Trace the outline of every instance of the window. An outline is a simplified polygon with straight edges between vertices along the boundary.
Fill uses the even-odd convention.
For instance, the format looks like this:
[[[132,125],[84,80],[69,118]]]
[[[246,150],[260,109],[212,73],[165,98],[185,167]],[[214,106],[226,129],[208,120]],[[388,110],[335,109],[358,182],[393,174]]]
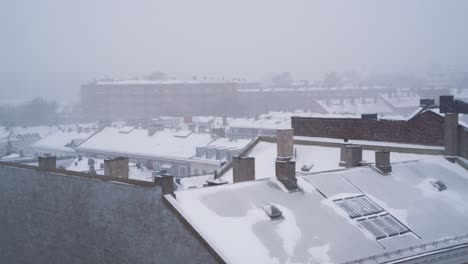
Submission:
[[[194,175],[198,175],[199,174],[199,170],[198,169],[194,169]]]
[[[179,176],[187,176],[187,167],[185,166],[179,166]]]

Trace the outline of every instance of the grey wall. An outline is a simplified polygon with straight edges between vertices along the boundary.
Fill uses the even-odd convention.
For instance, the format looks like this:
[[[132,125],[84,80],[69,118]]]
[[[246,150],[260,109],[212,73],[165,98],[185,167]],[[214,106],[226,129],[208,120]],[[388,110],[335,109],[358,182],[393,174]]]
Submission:
[[[32,170],[0,166],[0,263],[26,263],[43,264],[65,263],[69,264],[80,263],[214,263],[215,261],[202,245],[166,207],[162,201],[160,189],[82,178]]]

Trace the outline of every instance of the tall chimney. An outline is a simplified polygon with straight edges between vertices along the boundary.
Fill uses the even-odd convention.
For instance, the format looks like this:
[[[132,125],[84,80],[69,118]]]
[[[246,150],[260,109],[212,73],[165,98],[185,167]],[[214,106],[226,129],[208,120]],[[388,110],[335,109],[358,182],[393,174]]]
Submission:
[[[360,145],[347,144],[341,147],[341,160],[339,164],[341,166],[349,168],[354,167],[360,166],[360,162],[362,161],[362,146]]]
[[[293,129],[279,129],[281,130],[277,130],[277,157],[284,158],[288,157],[292,158],[294,155],[294,148],[293,133]]]
[[[459,116],[458,113],[445,113],[445,131],[444,135],[445,147],[445,155],[448,156],[457,156],[458,152],[458,120]]]
[[[233,170],[233,183],[248,181],[254,181],[255,179],[255,158],[253,157],[234,157],[232,158]]]
[[[104,174],[105,176],[109,176],[128,179],[129,177],[129,162],[128,158],[121,157],[109,160],[104,160]]]
[[[41,169],[48,170],[52,169],[56,169],[56,157],[54,156],[41,156],[38,158],[39,168]]]
[[[388,151],[376,151],[375,154],[375,165],[383,174],[387,174],[391,172],[392,170],[392,168],[390,164],[390,152]]]
[[[295,161],[290,159],[291,158],[277,158],[275,164],[275,170],[277,179],[289,190],[292,190],[297,189],[296,166],[296,162]]]

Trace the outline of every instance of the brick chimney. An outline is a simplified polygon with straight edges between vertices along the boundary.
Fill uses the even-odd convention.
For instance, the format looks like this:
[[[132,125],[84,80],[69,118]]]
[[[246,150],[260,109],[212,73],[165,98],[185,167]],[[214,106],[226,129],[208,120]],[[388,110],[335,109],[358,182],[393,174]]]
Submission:
[[[233,183],[248,181],[254,181],[255,179],[255,158],[251,157],[233,157],[232,159],[233,171]]]
[[[354,167],[360,166],[360,162],[362,161],[362,146],[358,145],[350,144],[346,144],[341,147],[341,155],[340,153],[341,160],[339,164],[341,166],[349,168]]]
[[[48,170],[52,169],[56,169],[56,157],[54,156],[41,156],[38,158],[39,168],[41,169]]]
[[[105,176],[109,176],[128,179],[129,177],[129,162],[128,158],[121,157],[109,160],[104,160],[104,174]]]
[[[162,195],[170,194],[171,195],[174,197],[175,197],[174,190],[174,176],[166,174],[164,174],[159,177],[159,182],[161,186]]]
[[[390,164],[390,152],[388,151],[376,151],[375,154],[375,165],[383,174],[387,174],[391,172],[392,170],[392,168]]]
[[[457,156],[458,154],[458,120],[459,116],[458,113],[445,113],[445,131],[444,135],[445,147],[445,155],[448,156]]]
[[[293,134],[294,130],[292,129],[279,129],[281,130],[277,130],[277,157],[282,158],[290,157],[291,159],[294,155],[294,147]]]
[[[275,163],[275,167],[276,177],[288,190],[292,190],[297,189],[296,167],[296,162],[290,158],[277,158]]]

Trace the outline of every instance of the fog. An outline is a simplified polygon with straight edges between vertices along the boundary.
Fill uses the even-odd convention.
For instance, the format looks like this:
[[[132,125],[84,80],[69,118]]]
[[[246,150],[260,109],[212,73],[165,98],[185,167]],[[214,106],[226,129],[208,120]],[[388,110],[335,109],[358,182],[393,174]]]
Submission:
[[[468,63],[468,32],[467,1],[430,0],[410,1],[406,0],[378,1],[322,1],[300,0],[288,1],[266,0],[251,1],[247,0],[223,1],[208,0],[186,1],[143,1],[91,0],[71,1],[55,0],[33,1],[3,1],[0,11],[0,86],[3,100],[24,100],[39,96],[57,100],[78,100],[79,85],[95,78],[109,77],[128,78],[159,70],[179,78],[189,78],[194,75],[221,77],[243,77],[257,81],[269,73],[289,71],[298,79],[316,79],[330,71],[344,71],[410,73],[431,70],[466,70]]]

